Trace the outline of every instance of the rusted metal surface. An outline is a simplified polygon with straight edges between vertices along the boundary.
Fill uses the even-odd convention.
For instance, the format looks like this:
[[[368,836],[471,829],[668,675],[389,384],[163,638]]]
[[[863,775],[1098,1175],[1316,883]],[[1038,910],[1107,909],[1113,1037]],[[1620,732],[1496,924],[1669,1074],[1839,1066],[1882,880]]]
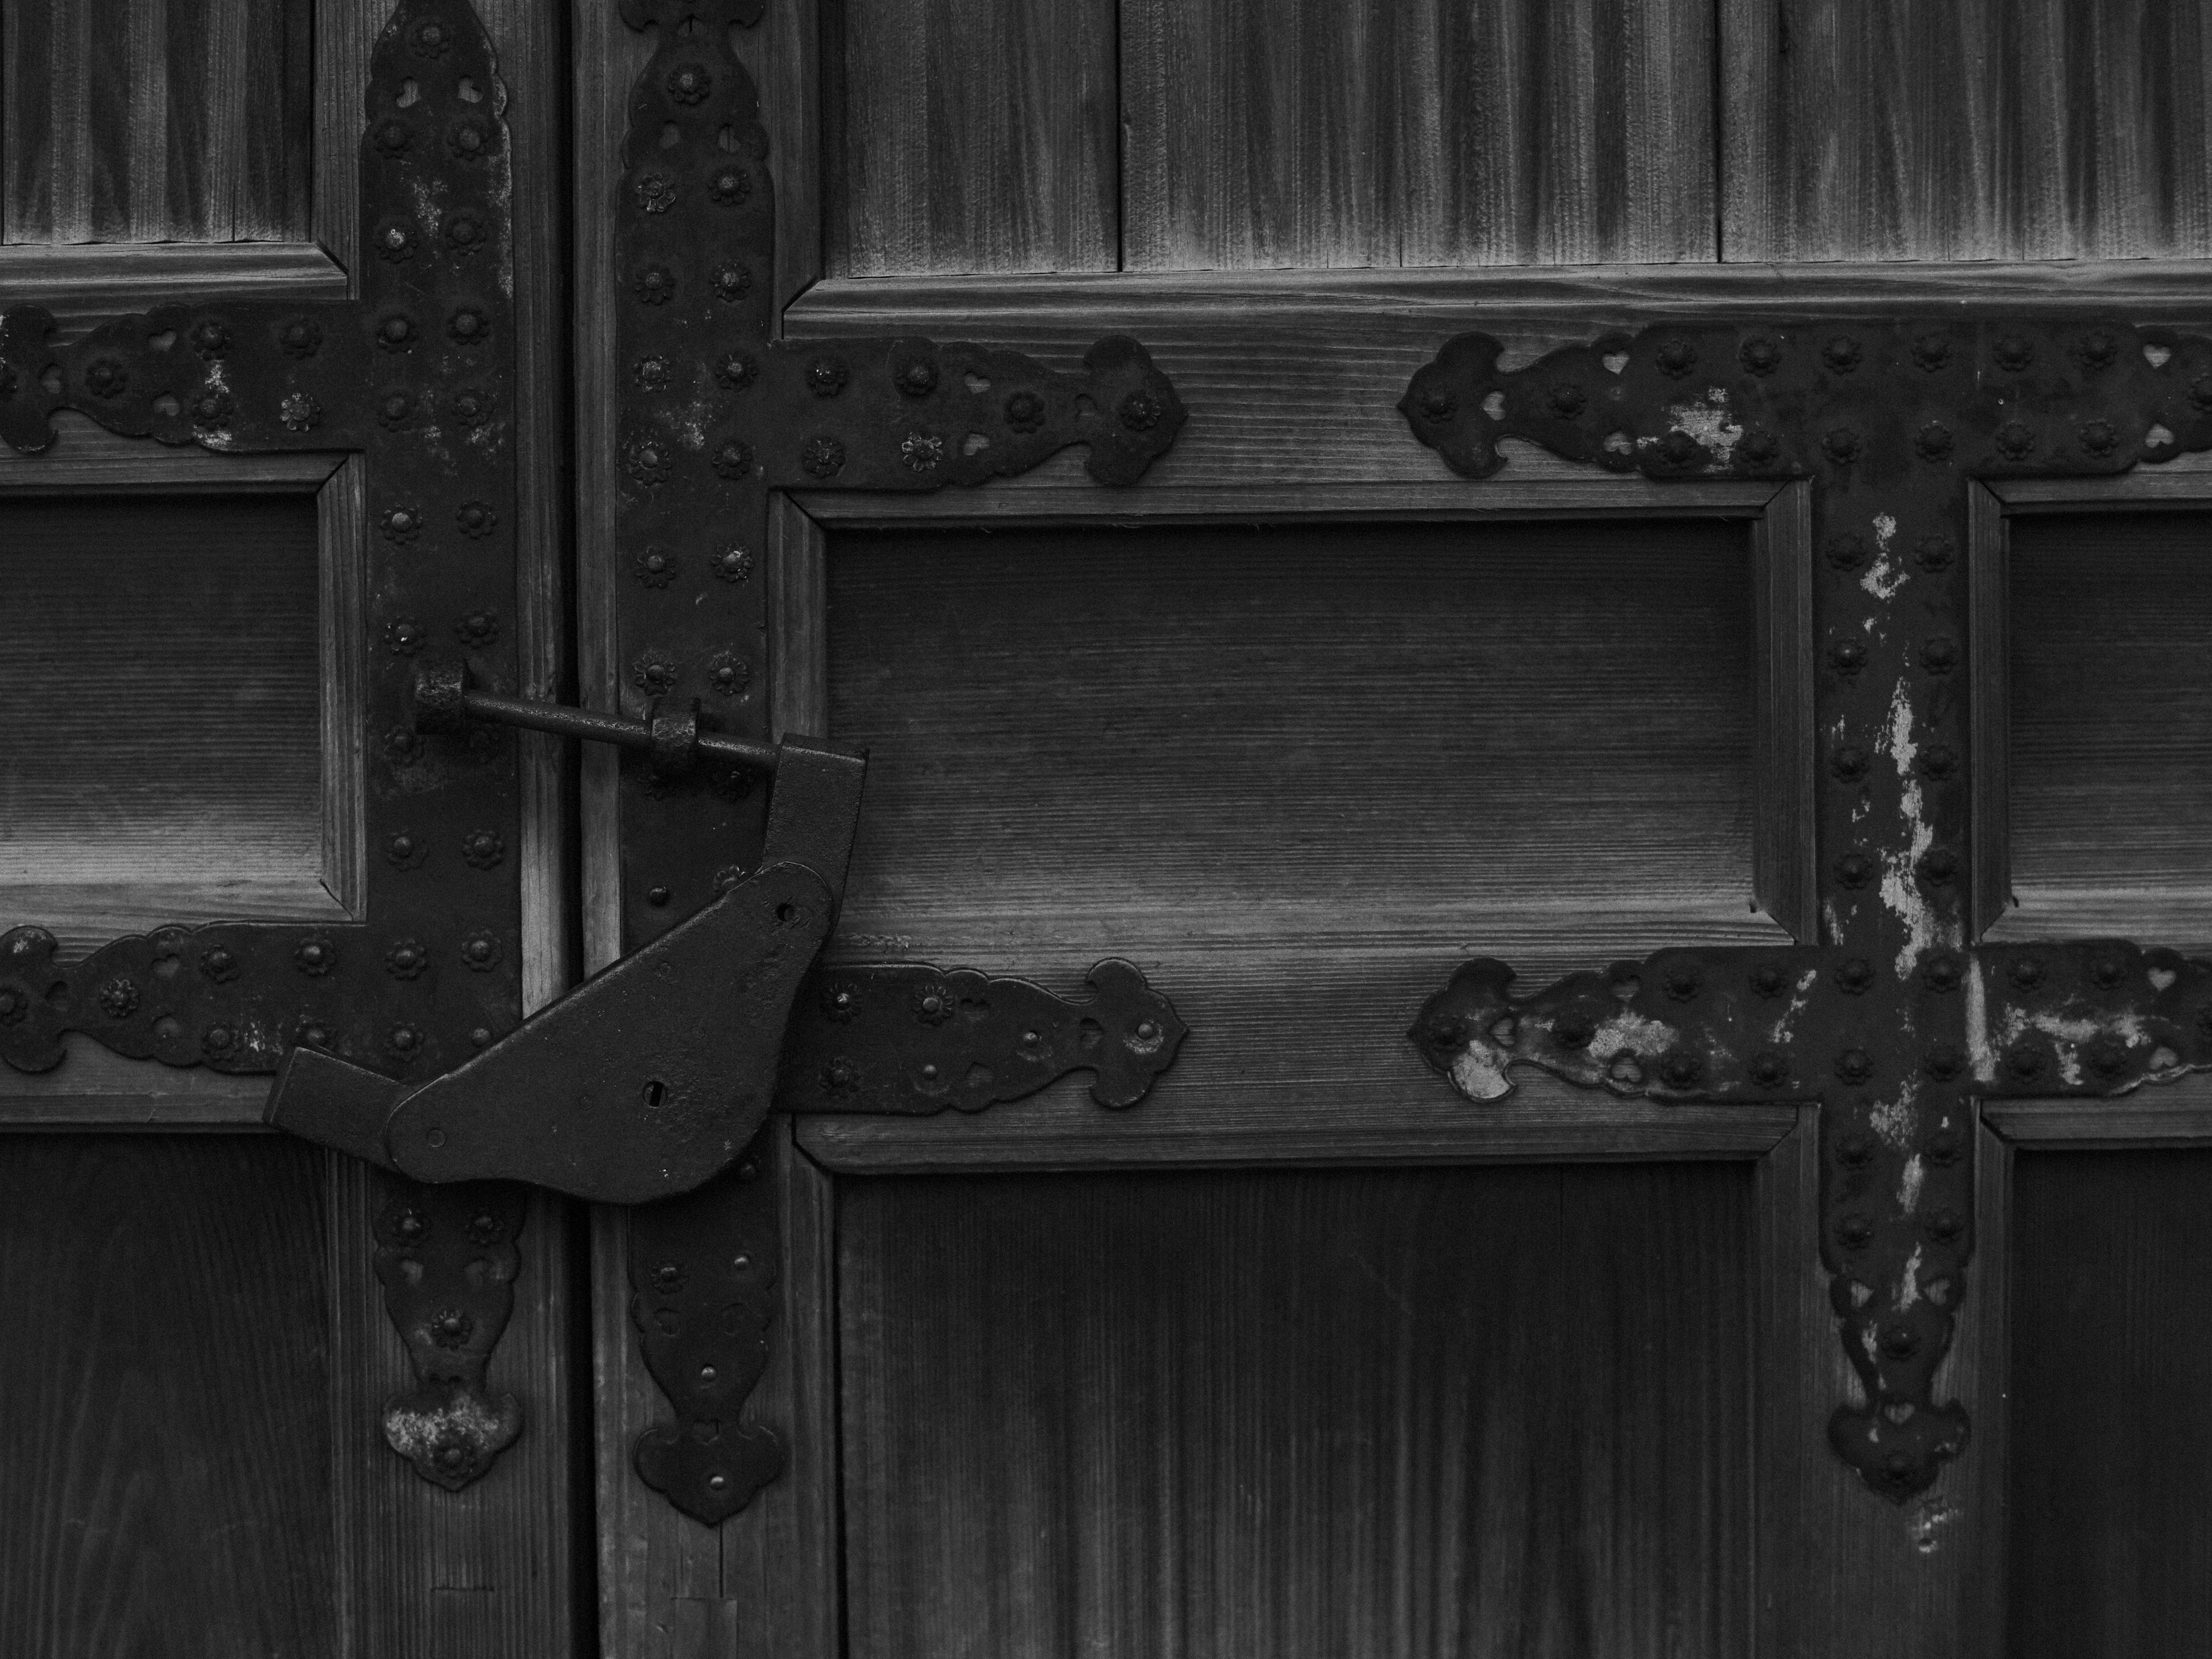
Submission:
[[[504,1183],[485,1182],[428,1188],[386,1180],[386,1201],[377,1218],[375,1266],[392,1323],[405,1343],[416,1385],[386,1401],[382,1423],[386,1439],[423,1477],[454,1492],[481,1477],[521,1431],[523,1413],[513,1395],[491,1393],[486,1375],[496,1344],[512,1313],[526,1200],[522,1189]]]
[[[785,1445],[773,1429],[742,1421],[743,1409],[768,1364],[781,1255],[777,1206],[765,1143],[757,1143],[725,1174],[687,1195],[633,1210],[629,1227],[631,1315],[648,1370],[675,1411],[676,1425],[644,1430],[633,1449],[640,1477],[683,1512],[711,1527],[735,1514],[785,1467]]]
[[[1522,438],[1567,458],[1662,479],[1725,477],[1810,481],[1816,549],[1819,939],[1778,950],[1669,951],[1514,998],[1504,963],[1471,961],[1424,1008],[1411,1035],[1426,1060],[1478,1101],[1504,1094],[1513,1066],[1536,1066],[1572,1083],[1664,1100],[1816,1100],[1821,1104],[1822,1252],[1845,1350],[1863,1392],[1831,1419],[1831,1443],[1873,1489],[1900,1502],[1930,1486],[1970,1431],[1964,1409],[1933,1397],[1974,1245],[1972,1094],[2114,1093],[2212,1064],[2212,968],[2118,941],[1973,948],[1968,935],[1970,737],[1966,684],[1968,481],[1979,477],[2108,474],[2212,447],[2212,340],[2096,319],[1950,319],[1659,325],[1562,349],[1507,373],[1489,336],[1462,334],[1415,375],[1401,407],[1415,436],[1465,477],[1486,477],[1504,464],[1497,440]]]

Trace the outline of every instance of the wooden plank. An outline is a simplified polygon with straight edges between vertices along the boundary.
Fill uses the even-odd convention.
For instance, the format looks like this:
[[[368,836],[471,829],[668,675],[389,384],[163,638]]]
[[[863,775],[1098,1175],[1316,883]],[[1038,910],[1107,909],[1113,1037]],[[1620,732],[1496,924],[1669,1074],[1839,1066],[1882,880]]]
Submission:
[[[631,1459],[638,1433],[673,1416],[639,1355],[630,1318],[628,1212],[601,1206],[592,1212],[593,1338],[600,1596],[600,1639],[605,1653],[653,1659],[836,1659],[840,1656],[832,1206],[828,1179],[800,1153],[785,1127],[774,1136],[771,1167],[783,1226],[782,1303],[770,1335],[770,1364],[751,1401],[751,1417],[783,1437],[790,1455],[785,1473],[718,1529],[684,1516],[637,1477]]]
[[[332,1653],[340,1638],[330,1497],[331,1442],[323,1396],[335,1370],[322,1240],[321,1157],[310,1147],[276,1139],[44,1136],[0,1139],[0,1326],[11,1334],[0,1346],[0,1464],[9,1470],[8,1522],[0,1527],[0,1626],[11,1651],[60,1659],[135,1653],[202,1656]]]
[[[2212,300],[2197,268],[2170,264],[2090,272],[2056,265],[1890,273],[1863,266],[1832,273],[1654,266],[1544,273],[1268,274],[831,281],[818,284],[786,314],[787,331],[810,337],[902,334],[1000,342],[1071,371],[1102,334],[1126,332],[1142,341],[1194,413],[1171,450],[1134,489],[1108,491],[1087,480],[1076,451],[1023,477],[916,500],[914,511],[963,512],[951,502],[983,501],[989,512],[1021,494],[1080,492],[1107,510],[1136,512],[1163,490],[1448,483],[1452,477],[1435,453],[1413,440],[1397,408],[1410,378],[1455,332],[1486,329],[1504,342],[1509,367],[1559,344],[1671,313],[1720,308],[1747,318],[1913,310],[2088,311],[2173,323],[2212,318]],[[1509,440],[1507,468],[1468,492],[1471,499],[1535,476],[1599,476]],[[1687,486],[1651,483],[1653,500]]]
[[[826,627],[826,557],[828,539],[821,526],[783,494],[771,498],[768,558],[774,723],[777,734],[822,735],[830,728]]]
[[[1101,1109],[1079,1086],[1066,1086],[969,1118],[956,1115],[924,1118],[808,1115],[797,1120],[801,1146],[837,1174],[981,1173],[1006,1170],[1378,1165],[1491,1163],[1711,1160],[1763,1156],[1796,1125],[1796,1109],[1781,1105],[1664,1106],[1595,1098],[1547,1078],[1523,1078],[1509,1101],[1475,1108],[1451,1094],[1442,1079],[1431,1077],[1347,1109],[1344,1092],[1262,1085],[1226,1100],[1222,1091],[1171,1093],[1122,1114]]]
[[[1761,1165],[1761,1314],[1759,1604],[1761,1652],[1838,1659],[1865,1653],[1869,1631],[1879,1632],[1884,1654],[1952,1659],[1982,1639],[1972,1620],[1982,1608],[1978,1577],[1986,1562],[1990,1443],[1991,1415],[2002,1401],[1989,1342],[2002,1307],[1977,1255],[1950,1357],[1937,1376],[1937,1397],[1963,1401],[1974,1426],[1966,1450],[1929,1490],[1902,1506],[1875,1497],[1828,1447],[1827,1424],[1836,1407],[1857,1398],[1857,1385],[1843,1352],[1819,1250],[1820,1162],[1817,1109],[1806,1109],[1800,1128]],[[1978,1216],[1988,1224],[1999,1212],[1986,1197],[1978,1197]],[[1978,1175],[1981,1194],[1993,1176],[1986,1158]]]
[[[313,243],[274,240],[251,246],[0,246],[0,308],[35,303],[54,313],[66,337],[118,311],[218,296],[240,300],[327,299],[343,294],[347,276],[323,248]],[[147,451],[160,447],[135,441],[119,440]]]
[[[1125,264],[1133,270],[1483,264],[1708,260],[1715,258],[1712,14],[1687,0],[1638,6],[1616,0],[1497,0],[1482,7],[1374,0],[1125,0],[1122,9]]]
[[[832,268],[842,274],[1115,270],[1119,263],[1116,0],[842,0],[830,8],[834,88]]]
[[[2212,1141],[2212,1076],[2190,1074],[2171,1083],[2148,1086],[2118,1098],[1992,1101],[1984,1105],[1984,1119],[2007,1140],[2024,1147],[2082,1151],[2166,1146],[2185,1147]]]
[[[2136,0],[2088,6],[2062,0],[1968,0],[1933,9],[1905,0],[1808,0],[1780,9],[1764,0],[1722,0],[1723,250],[1729,260],[2089,258],[2200,255],[2212,249],[2212,129],[2202,91],[2212,66],[2212,27],[2199,7]]]
[[[860,1659],[908,1655],[1181,1652],[1286,1659],[1334,1653],[1744,1653],[1748,1610],[1747,1171],[1686,1164],[1662,1169],[1499,1170],[868,1180],[841,1187],[840,1243],[851,1654]]]
[[[2212,513],[2166,512],[2098,517],[2021,515],[2008,520],[2009,823],[2013,908],[1990,930],[1991,939],[2031,939],[2077,933],[2137,936],[2196,952],[2212,948],[2212,872],[2194,827],[2212,808],[2212,700],[2193,640],[2212,623],[2212,588],[2202,557]],[[2115,802],[2134,802],[2142,809],[2115,813]]]
[[[309,105],[307,64],[314,0],[9,0],[0,17],[5,92],[0,98],[0,147],[7,157],[7,242],[229,242],[304,237],[308,232]]]
[[[2012,1267],[2017,1287],[2010,1352],[2013,1408],[2010,1474],[2014,1522],[2005,1652],[2022,1659],[2098,1659],[2200,1650],[2212,1621],[2212,1428],[2202,1410],[2203,1382],[2212,1350],[2212,1225],[2202,1196],[2212,1172],[2212,1148],[2186,1152],[2021,1152],[2016,1159]]]
[[[738,32],[736,49],[754,76],[762,97],[763,119],[770,140],[769,165],[775,185],[776,224],[775,282],[779,304],[787,303],[821,277],[824,268],[829,216],[824,158],[835,155],[834,131],[824,118],[824,39],[833,26],[823,0],[769,0],[763,21],[752,29]]]
[[[1801,482],[1780,491],[1753,523],[1752,549],[1758,702],[1755,718],[1759,754],[1755,786],[1753,840],[1754,889],[1767,915],[1799,942],[1817,939],[1816,763],[1814,703],[1817,656],[1813,619],[1812,489]]]

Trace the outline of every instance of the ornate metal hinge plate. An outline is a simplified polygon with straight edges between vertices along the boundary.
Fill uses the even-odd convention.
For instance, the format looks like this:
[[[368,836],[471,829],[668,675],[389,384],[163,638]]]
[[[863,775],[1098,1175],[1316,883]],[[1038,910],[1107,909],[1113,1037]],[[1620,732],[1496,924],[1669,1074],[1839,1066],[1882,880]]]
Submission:
[[[1505,963],[1471,961],[1427,1004],[1412,1034],[1426,1059],[1475,1100],[1504,1093],[1513,1066],[1536,1066],[1577,1085],[1664,1100],[1818,1100],[1821,1104],[1821,1251],[1845,1348],[1863,1395],[1833,1414],[1831,1443],[1872,1488],[1900,1502],[1929,1486],[1970,1431],[1963,1407],[1933,1398],[1974,1244],[1970,1093],[2114,1093],[2212,1064],[2212,968],[2118,941],[1969,949],[1968,725],[1966,687],[1967,488],[1972,478],[2115,472],[2212,447],[2212,340],[2103,320],[1878,319],[1660,325],[1554,351],[1522,370],[1501,372],[1496,339],[1462,334],[1415,375],[1401,406],[1416,437],[1468,477],[1496,471],[1500,437],[1529,440],[1564,457],[1656,478],[1808,479],[1817,551],[1820,939],[1791,949],[1667,951],[1515,998]]]

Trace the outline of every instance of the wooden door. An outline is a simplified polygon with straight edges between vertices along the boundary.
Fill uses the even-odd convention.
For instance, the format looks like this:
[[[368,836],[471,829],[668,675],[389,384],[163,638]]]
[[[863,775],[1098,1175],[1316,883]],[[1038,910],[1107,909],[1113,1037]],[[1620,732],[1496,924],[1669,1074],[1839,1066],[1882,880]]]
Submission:
[[[2200,22],[2152,6],[1996,8],[1974,32],[1882,8],[599,0],[479,5],[512,148],[512,488],[496,535],[434,528],[441,557],[512,556],[497,604],[517,690],[629,708],[653,619],[734,604],[761,732],[825,733],[872,757],[834,966],[972,966],[1076,998],[1102,958],[1133,961],[1191,1027],[1176,1064],[1125,1110],[1080,1077],[961,1115],[771,1118],[759,1171],[781,1258],[749,1431],[785,1448],[780,1476],[708,1526],[640,1479],[635,1449],[672,1408],[637,1349],[631,1217],[538,1193],[526,1201],[510,1316],[489,1361],[520,1437],[459,1492],[419,1476],[386,1441],[386,1403],[414,1381],[376,1267],[412,1200],[356,1162],[261,1131],[265,1079],[118,1057],[81,1034],[58,1068],[0,1078],[0,1629],[34,1652],[636,1656],[2204,1653],[2200,557],[2211,524]],[[0,921],[58,934],[64,966],[118,935],[216,918],[354,951],[417,762],[390,735],[391,629],[368,571],[400,544],[361,454],[295,446],[260,456],[115,436],[69,413],[36,455],[0,449]],[[1076,451],[977,489],[765,488],[766,535],[714,580],[649,584],[624,399],[644,381],[625,319],[653,301],[622,243],[635,112],[683,94],[649,78],[670,29],[728,29],[759,101],[775,252],[757,271],[789,340],[979,341],[1071,373],[1102,336],[1126,334],[1173,380],[1188,422],[1139,483],[1108,488]],[[356,206],[381,0],[7,1],[0,299],[94,321],[173,301],[342,304],[374,282]],[[514,1014],[703,900],[719,859],[604,755],[525,737],[503,778]],[[1826,998],[1775,1070],[1723,1033],[1584,1087],[1533,1035],[1509,1096],[1469,1100],[1431,1062],[1571,1023],[1547,987],[1588,983],[1681,1031],[1801,963]],[[1859,443],[1956,481],[1887,530],[1838,422],[1737,420],[1766,343],[1819,361],[1822,398],[1910,366],[1920,331],[1960,331],[1956,452],[1872,398]],[[1941,1347],[1869,1362],[1852,1263],[1909,1234],[1954,1262]],[[1494,337],[1504,373],[1567,366],[1736,401],[1644,399],[1621,428],[1554,395],[1565,369],[1512,382],[1432,364],[1455,336]],[[1471,958],[1511,964],[1516,1027],[1441,1030],[1431,1000]],[[1834,1424],[1965,1424],[1913,1465],[1841,1455]],[[2061,376],[2014,457],[1973,402],[2005,374]],[[1953,953],[1952,1038],[1850,1009],[1906,1009]],[[1881,858],[1938,930],[1894,955]],[[2152,401],[2113,425],[2087,378],[2110,371]],[[1480,417],[1502,422],[1504,467],[1466,477]]]

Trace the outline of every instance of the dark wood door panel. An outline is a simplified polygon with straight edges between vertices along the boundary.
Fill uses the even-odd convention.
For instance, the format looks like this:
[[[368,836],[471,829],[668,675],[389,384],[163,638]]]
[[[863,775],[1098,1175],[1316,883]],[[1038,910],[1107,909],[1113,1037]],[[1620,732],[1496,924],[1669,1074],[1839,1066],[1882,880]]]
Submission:
[[[0,1647],[36,1659],[287,1659],[337,1651],[337,1600],[329,1398],[331,1342],[325,1251],[324,1156],[315,1148],[276,1138],[25,1135],[0,1140]]]
[[[2212,1653],[2212,1421],[2204,1410],[2212,1345],[2212,1151],[2021,1152],[2014,1155],[2010,1282],[2011,1379],[2008,1654],[2014,1659],[2115,1659]]]
[[[1127,1656],[1731,1654],[1744,1651],[1747,1616],[1750,1167],[1744,1164],[1626,1168],[865,1179],[840,1183],[840,1284],[850,1641],[855,1659],[1101,1651]]]

